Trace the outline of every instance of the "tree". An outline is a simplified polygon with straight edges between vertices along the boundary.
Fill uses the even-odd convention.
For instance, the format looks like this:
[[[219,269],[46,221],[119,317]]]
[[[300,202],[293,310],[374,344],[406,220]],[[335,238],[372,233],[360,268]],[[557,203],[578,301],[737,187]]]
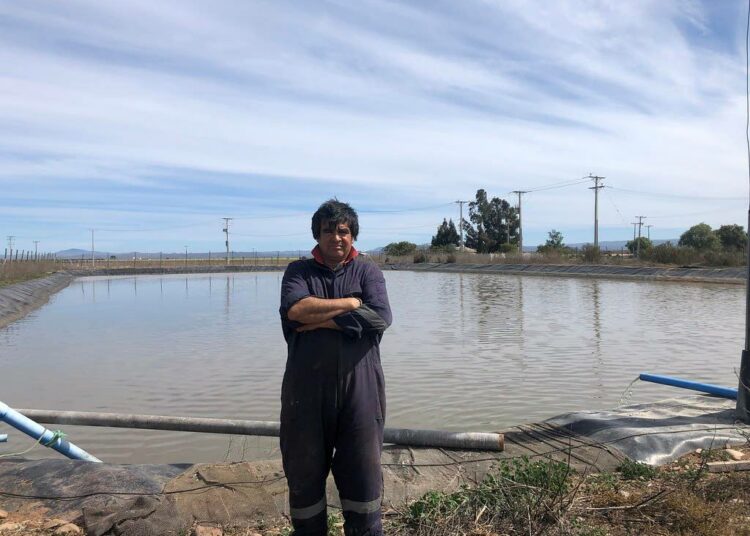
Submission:
[[[563,237],[562,233],[554,229],[552,229],[548,234],[548,238],[545,244],[548,248],[557,249],[564,248]]]
[[[548,238],[545,243],[545,244],[537,247],[537,252],[542,253],[559,252],[565,249],[565,246],[563,242],[563,237],[562,233],[554,229],[552,229],[548,234]]]
[[[444,219],[441,225],[438,227],[436,235],[432,237],[431,247],[436,248],[447,246],[455,246],[459,245],[459,235],[455,226],[452,220],[448,221]]]
[[[677,245],[681,246],[690,247],[699,251],[713,250],[719,248],[721,244],[720,240],[708,224],[701,223],[692,227],[682,234]]]
[[[722,225],[715,232],[723,248],[730,251],[742,251],[747,247],[748,241],[748,235],[740,225],[733,224],[731,225]]]
[[[643,252],[647,249],[651,248],[653,245],[652,241],[646,237],[641,237],[627,242],[626,246],[630,253],[634,255],[638,252],[638,242],[640,239],[640,252]]]
[[[480,189],[476,191],[475,201],[469,202],[469,221],[464,221],[463,225],[466,236],[465,245],[475,250],[479,253],[499,252],[503,243],[518,244],[518,211],[506,201],[497,197],[488,199],[485,189]]]
[[[417,250],[417,245],[413,243],[406,241],[401,241],[388,244],[383,249],[386,255],[393,256],[403,256],[412,254]]]

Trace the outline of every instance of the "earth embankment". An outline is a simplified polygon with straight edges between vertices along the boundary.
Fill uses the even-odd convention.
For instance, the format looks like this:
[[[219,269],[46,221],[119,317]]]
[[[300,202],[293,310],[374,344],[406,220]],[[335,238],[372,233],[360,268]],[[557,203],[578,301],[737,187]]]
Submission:
[[[542,264],[474,264],[452,263],[418,263],[416,264],[386,264],[383,269],[392,270],[428,271],[462,273],[484,273],[514,275],[620,279],[629,280],[664,281],[733,284],[745,284],[747,271],[745,267],[717,268],[689,267],[618,266],[610,265],[564,265]]]
[[[51,296],[68,286],[75,276],[68,272],[57,272],[45,277],[31,280],[0,287],[0,329],[17,320],[48,302]]]

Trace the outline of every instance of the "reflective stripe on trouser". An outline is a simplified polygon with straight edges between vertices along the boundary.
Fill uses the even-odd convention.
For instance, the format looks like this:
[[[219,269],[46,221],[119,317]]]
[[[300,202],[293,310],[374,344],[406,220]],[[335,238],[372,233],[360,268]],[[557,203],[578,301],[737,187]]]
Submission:
[[[326,498],[325,496],[316,503],[310,506],[301,508],[290,508],[290,517],[294,519],[303,520],[309,519],[314,517],[326,510],[327,506]]]
[[[385,409],[384,384],[379,359],[376,355],[365,357],[349,369],[328,374],[301,363],[288,363],[282,390],[282,404],[280,446],[289,488],[290,511],[296,535],[326,534],[327,517],[325,503],[316,515],[313,509],[325,495],[325,482],[330,469],[333,474],[343,506],[345,522],[344,529],[347,536],[377,536],[382,534],[380,507],[382,491],[382,472],[380,463]],[[312,517],[299,516],[296,512],[302,512]]]
[[[381,507],[381,497],[379,497],[372,501],[365,502],[348,500],[346,499],[341,499],[341,504],[343,512],[352,512],[360,514],[367,514],[379,511]]]

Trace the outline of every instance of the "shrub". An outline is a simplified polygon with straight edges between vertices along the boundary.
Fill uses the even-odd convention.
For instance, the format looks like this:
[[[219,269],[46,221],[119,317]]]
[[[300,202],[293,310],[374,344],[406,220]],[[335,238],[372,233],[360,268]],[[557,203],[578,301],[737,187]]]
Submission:
[[[681,235],[678,245],[693,248],[699,251],[718,249],[721,245],[720,239],[714,232],[708,224],[701,223],[692,227]]]
[[[401,241],[388,244],[384,248],[384,252],[389,256],[402,256],[409,255],[415,252],[417,248],[416,244],[406,241]]]
[[[508,254],[509,253],[514,253],[517,251],[517,247],[515,245],[508,243],[501,243],[499,247],[499,252]]]
[[[729,251],[744,251],[748,243],[748,236],[743,227],[735,224],[733,225],[723,225],[714,232],[719,239],[723,248]]]
[[[627,459],[616,469],[622,476],[623,480],[631,480],[640,479],[649,480],[653,478],[657,475],[658,471],[656,468],[646,464]]]
[[[652,247],[642,253],[642,259],[663,264],[670,264],[685,265],[694,263],[700,261],[700,256],[697,251],[691,248],[681,247],[676,247],[669,242]]]
[[[706,251],[703,256],[705,264],[712,266],[728,267],[735,266],[743,266],[746,262],[746,258],[745,253],[737,250],[719,251]]]
[[[531,461],[524,457],[519,459],[503,460],[496,471],[487,475],[484,480],[474,487],[462,486],[458,491],[451,493],[433,491],[429,492],[409,506],[405,516],[407,524],[417,529],[418,534],[424,527],[443,529],[435,532],[442,534],[462,534],[481,521],[492,526],[499,533],[518,533],[522,534],[537,533],[541,528],[557,521],[570,488],[569,478],[571,470],[567,464],[550,460]]]
[[[428,258],[424,251],[419,251],[414,255],[413,259],[413,263],[424,263],[428,261]]]
[[[638,238],[627,242],[626,246],[630,253],[634,255],[638,252],[638,245],[640,241],[640,250],[641,256],[647,250],[653,246],[652,242],[646,237],[640,237]]]
[[[601,251],[599,247],[591,244],[585,244],[581,251],[583,260],[590,263],[599,262],[601,259]]]

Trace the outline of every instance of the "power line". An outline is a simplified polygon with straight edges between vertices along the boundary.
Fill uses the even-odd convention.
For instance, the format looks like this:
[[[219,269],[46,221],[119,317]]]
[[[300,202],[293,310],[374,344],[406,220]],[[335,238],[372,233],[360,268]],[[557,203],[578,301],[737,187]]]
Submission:
[[[603,192],[607,198],[612,204],[620,218],[623,224],[627,225],[627,221],[622,214],[619,209],[614,200],[611,196],[607,191],[608,190],[604,189]]]
[[[590,178],[589,177],[585,177],[580,179],[565,181],[560,182],[542,186],[524,191],[524,193],[531,193],[548,190],[562,188],[575,185],[584,183],[589,182]],[[517,190],[506,192],[508,194],[517,193]]]

